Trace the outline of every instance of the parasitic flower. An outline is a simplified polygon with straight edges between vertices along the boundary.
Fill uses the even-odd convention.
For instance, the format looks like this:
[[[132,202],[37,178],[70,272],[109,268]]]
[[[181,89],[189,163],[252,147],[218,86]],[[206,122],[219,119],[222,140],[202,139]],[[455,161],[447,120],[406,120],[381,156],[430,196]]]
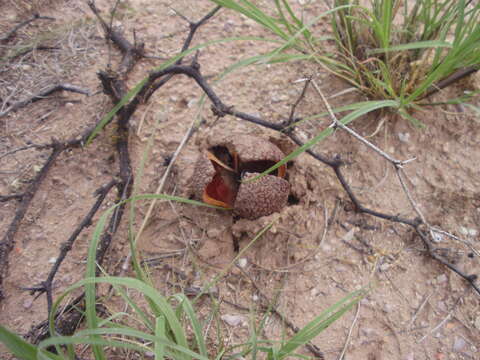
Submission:
[[[250,182],[241,182],[245,180],[250,179],[269,168],[282,159],[285,155],[276,145],[264,139],[250,135],[236,135],[215,141],[204,151],[200,155],[195,166],[192,184],[194,195],[206,203],[232,209],[236,215],[249,219],[254,219],[280,211],[287,203],[290,189],[290,185],[284,178],[286,174],[286,166],[282,165],[275,172]]]

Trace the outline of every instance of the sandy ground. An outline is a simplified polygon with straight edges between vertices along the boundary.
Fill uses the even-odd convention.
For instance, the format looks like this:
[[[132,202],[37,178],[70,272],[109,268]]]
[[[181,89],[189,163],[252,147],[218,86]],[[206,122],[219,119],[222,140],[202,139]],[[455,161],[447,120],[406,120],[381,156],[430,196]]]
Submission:
[[[139,243],[144,259],[155,259],[175,251],[177,255],[151,264],[154,283],[167,295],[186,287],[205,285],[235,258],[232,243],[235,237],[243,249],[259,230],[275,219],[274,227],[244,254],[241,268],[231,268],[217,286],[221,298],[251,309],[259,304],[258,288],[270,299],[277,298],[278,309],[299,328],[354,289],[373,283],[373,289],[357,309],[345,315],[314,340],[328,359],[338,359],[354,319],[356,318],[344,359],[420,359],[480,359],[480,298],[462,279],[427,256],[421,242],[408,227],[353,212],[346,195],[330,169],[307,155],[301,155],[288,166],[288,177],[295,199],[278,214],[254,220],[234,220],[230,213],[169,203],[158,206]],[[3,104],[22,99],[53,83],[66,82],[91,90],[91,96],[61,92],[1,118],[0,155],[30,144],[42,144],[54,139],[67,139],[92,125],[112,107],[109,97],[103,94],[96,73],[120,58],[118,52],[104,41],[102,31],[84,1],[51,1],[34,3],[6,1],[1,5],[0,31],[4,32],[37,11],[56,20],[39,20],[20,30],[16,38],[3,48],[3,56],[12,56],[20,44],[36,43],[56,47],[52,50],[37,50],[1,62],[0,97]],[[398,159],[417,158],[406,166],[409,188],[429,223],[460,237],[463,242],[442,237],[438,245],[465,273],[479,273],[480,173],[479,120],[465,108],[452,106],[428,107],[415,115],[427,126],[422,130],[385,114],[370,115],[352,123],[355,130]],[[23,288],[44,281],[61,245],[94,203],[93,192],[116,175],[117,167],[111,126],[88,147],[63,153],[48,174],[17,232],[5,286],[6,299],[0,303],[0,323],[22,334],[47,317],[45,296],[34,299]],[[148,104],[142,105],[131,120],[130,148],[134,170],[139,168],[150,138],[154,141],[142,176],[135,179],[138,193],[154,192],[165,170],[165,159],[174,152],[199,110],[201,90],[188,78],[179,75],[156,93]],[[285,119],[304,86],[295,80],[312,74],[335,107],[362,99],[358,94],[334,96],[349,86],[311,64],[295,63],[278,65],[258,65],[240,69],[214,84],[214,89],[226,104],[272,121]],[[338,131],[314,149],[330,157],[339,155],[347,161],[346,176],[366,207],[412,218],[416,217],[390,164],[346,133]],[[198,19],[212,8],[210,1],[160,1],[132,0],[120,3],[114,23],[131,39],[133,30],[146,46],[146,54],[165,58],[178,52],[189,27],[171,8],[191,19]],[[182,151],[164,189],[169,193],[186,197],[195,160],[207,137],[228,134],[253,134],[267,138],[279,135],[231,117],[217,120],[206,105],[200,112],[205,122]],[[0,195],[23,192],[49,153],[31,149],[0,157]],[[270,49],[265,42],[237,41],[208,47],[198,54],[202,72],[211,79],[234,62]],[[229,36],[268,36],[252,21],[224,10],[199,29],[194,44]],[[83,232],[55,278],[56,295],[82,277],[91,230]],[[105,266],[110,274],[120,274],[128,251],[126,225],[116,235]],[[240,315],[246,320],[237,326],[224,325],[225,338],[231,345],[243,341],[248,333],[249,311],[242,311],[225,303],[220,306],[222,315]],[[311,88],[297,110],[297,116],[307,116],[325,111],[319,96]],[[327,117],[302,123],[296,131],[304,141],[312,137],[331,123]],[[142,59],[127,79],[131,87],[162,60]],[[19,203],[14,200],[0,203],[0,226],[5,232]],[[267,322],[263,336],[274,339],[280,337],[285,326],[273,316]],[[446,100],[473,86],[470,80],[434,96],[431,101]],[[322,11],[324,2],[312,1],[304,9],[307,19]],[[103,0],[96,4],[106,14],[113,2]],[[329,24],[320,22],[314,29],[318,34],[325,34]],[[140,223],[148,204],[140,203],[136,214]],[[201,303],[198,313],[206,315],[211,305],[208,300]],[[113,192],[101,209],[106,210],[115,200]],[[212,333],[212,354],[216,345]]]

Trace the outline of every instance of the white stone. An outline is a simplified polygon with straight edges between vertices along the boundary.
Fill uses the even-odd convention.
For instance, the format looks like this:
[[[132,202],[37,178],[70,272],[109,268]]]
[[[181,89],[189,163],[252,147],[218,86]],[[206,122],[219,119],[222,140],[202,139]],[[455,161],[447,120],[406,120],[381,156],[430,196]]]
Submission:
[[[480,330],[480,316],[477,316],[477,317],[474,323],[475,327],[479,330]]]
[[[188,101],[187,106],[188,108],[192,108],[197,103],[197,99],[192,99]]]
[[[241,268],[245,268],[248,262],[246,258],[240,258],[238,261],[238,266]]]
[[[33,299],[31,298],[26,299],[23,303],[23,308],[26,309],[30,309],[33,303]]]
[[[466,341],[461,337],[455,337],[454,343],[453,346],[453,351],[457,352],[461,351],[465,348],[466,344]]]
[[[437,280],[438,284],[440,284],[445,283],[448,279],[446,274],[442,274],[438,276],[436,280]]]
[[[442,234],[436,232],[432,232],[433,234],[433,242],[438,243],[440,243],[444,238]]]
[[[226,324],[230,326],[235,327],[239,326],[243,324],[245,320],[244,316],[238,315],[233,315],[225,314],[227,315],[222,315],[221,318]]]
[[[410,133],[406,132],[407,133],[398,133],[398,137],[400,141],[405,143],[409,142],[410,138]]]

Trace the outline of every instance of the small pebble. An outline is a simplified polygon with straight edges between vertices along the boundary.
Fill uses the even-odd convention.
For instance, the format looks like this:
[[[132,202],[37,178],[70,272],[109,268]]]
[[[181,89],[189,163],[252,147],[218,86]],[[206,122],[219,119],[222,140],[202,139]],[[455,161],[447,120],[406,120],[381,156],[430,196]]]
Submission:
[[[48,261],[50,264],[54,264],[57,260],[57,258],[56,257],[51,257]]]
[[[477,317],[474,323],[475,327],[479,330],[480,330],[480,316],[477,316]]]
[[[365,327],[366,328],[362,328],[360,331],[364,336],[369,337],[377,335],[375,334],[375,330],[371,328]]]
[[[322,250],[325,252],[330,252],[332,249],[333,248],[329,245],[325,243],[324,242],[321,246]],[[320,255],[319,257],[321,257]]]
[[[389,313],[393,311],[394,310],[394,306],[388,303],[387,303],[385,304],[384,304],[383,308],[384,312]]]
[[[442,284],[446,282],[447,280],[448,279],[446,274],[442,274],[438,276],[437,279],[436,278],[438,284]]]
[[[405,133],[398,133],[398,137],[400,141],[405,143],[409,142],[410,138],[410,134],[407,132]]]
[[[197,103],[197,99],[192,99],[188,101],[187,106],[188,108],[192,108]]]
[[[390,267],[391,265],[388,263],[382,263],[379,268],[381,272],[383,272],[387,271]]]
[[[221,318],[227,325],[234,327],[236,327],[243,324],[244,320],[244,317],[240,315],[231,315],[225,314],[227,315],[222,315]]]
[[[465,348],[466,344],[466,341],[461,337],[455,337],[454,343],[453,346],[453,351],[457,352],[461,351]]]
[[[439,301],[437,304],[437,306],[441,311],[446,312],[448,310],[446,305],[444,301]]]
[[[29,299],[24,300],[23,305],[24,309],[30,309],[33,303],[33,299],[31,298],[27,298]]]
[[[210,238],[218,238],[220,235],[222,231],[223,230],[216,227],[212,227],[207,230],[207,236]]]
[[[238,266],[241,268],[245,268],[247,264],[247,259],[245,258],[240,258],[238,261]]]
[[[440,243],[444,239],[442,234],[441,234],[434,232],[433,233],[433,242],[438,243]]]

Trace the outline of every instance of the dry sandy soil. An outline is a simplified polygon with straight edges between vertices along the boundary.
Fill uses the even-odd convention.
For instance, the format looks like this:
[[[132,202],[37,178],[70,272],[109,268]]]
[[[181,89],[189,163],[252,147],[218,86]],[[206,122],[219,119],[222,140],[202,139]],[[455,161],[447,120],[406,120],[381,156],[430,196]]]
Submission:
[[[261,300],[258,288],[270,299],[277,298],[278,309],[299,328],[347,294],[368,284],[375,285],[359,307],[345,315],[314,340],[328,359],[338,359],[356,317],[344,359],[410,360],[480,359],[480,297],[465,281],[429,257],[410,227],[353,212],[347,196],[330,169],[304,153],[289,165],[288,174],[295,199],[281,213],[255,220],[233,220],[229,213],[170,203],[158,205],[138,244],[144,259],[164,258],[150,264],[155,285],[167,295],[192,286],[203,286],[235,258],[232,243],[235,237],[243,249],[260,229],[276,218],[273,228],[244,254],[240,268],[232,267],[217,285],[220,298],[247,308],[254,308]],[[24,146],[71,138],[96,123],[112,106],[110,98],[104,95],[96,73],[119,61],[120,53],[103,39],[103,32],[84,0],[38,0],[33,2],[6,0],[0,5],[0,34],[31,16],[36,11],[55,20],[36,20],[2,45],[0,69],[2,111],[11,104],[56,83],[70,83],[90,91],[90,96],[61,91],[0,118],[0,195],[23,193],[50,153],[33,149],[9,153]],[[397,159],[417,158],[406,166],[409,189],[429,223],[460,237],[461,241],[442,236],[436,245],[467,274],[480,274],[480,193],[480,152],[479,119],[462,106],[427,107],[416,115],[427,127],[421,130],[381,113],[355,120],[351,127]],[[0,304],[0,323],[23,335],[47,317],[45,295],[35,299],[24,288],[43,282],[63,243],[95,202],[94,191],[112,179],[118,171],[112,124],[89,147],[63,152],[45,178],[17,232],[4,286],[5,298]],[[130,150],[138,193],[154,193],[166,168],[165,160],[176,150],[198,112],[202,91],[188,78],[178,75],[137,110],[130,123]],[[358,94],[340,94],[349,86],[310,64],[296,63],[285,65],[257,65],[237,70],[213,86],[224,102],[277,123],[285,119],[304,86],[295,80],[312,74],[335,107],[362,99]],[[390,164],[345,132],[337,131],[314,149],[330,157],[338,155],[347,161],[346,177],[366,207],[411,218],[416,217]],[[213,7],[209,1],[128,0],[120,3],[113,23],[131,40],[134,34],[145,43],[146,54],[166,58],[178,53],[189,27],[171,8],[191,19],[198,19]],[[255,134],[267,138],[279,135],[229,116],[217,120],[207,105],[199,112],[205,121],[176,160],[164,190],[168,193],[187,197],[189,180],[199,148],[208,136],[219,134]],[[251,41],[239,41],[207,47],[198,56],[202,71],[211,81],[230,64],[269,49],[268,45]],[[254,22],[223,9],[197,32],[194,44],[229,36],[267,36]],[[56,295],[82,277],[92,228],[81,234],[53,282]],[[111,274],[132,274],[122,267],[128,254],[127,226],[123,223],[115,236],[104,267]],[[227,343],[241,343],[248,333],[248,313],[223,302],[220,309],[222,315],[240,315],[245,320],[236,326],[222,325]],[[297,116],[306,116],[326,111],[311,87],[297,109]],[[329,125],[330,120],[326,117],[302,123],[295,132],[304,142]],[[130,88],[163,60],[151,58],[140,60],[128,77]],[[18,207],[17,199],[0,203],[0,227],[5,233]],[[476,85],[473,78],[433,96],[431,101],[440,101],[460,94],[465,89]],[[261,336],[278,339],[285,327],[277,317],[270,317]],[[294,2],[298,9],[303,2],[307,19],[325,9],[322,1]],[[96,2],[106,18],[114,1],[100,0]],[[138,203],[137,226],[146,212],[148,203]],[[137,171],[152,139],[143,177]],[[15,53],[32,44],[55,48]],[[206,315],[211,304],[208,299],[199,304],[199,313]],[[112,205],[116,195],[112,192],[102,206],[102,212]],[[328,23],[319,23],[313,31],[325,35]],[[216,347],[214,334],[210,334],[212,354]],[[117,303],[111,299],[110,310],[119,310]],[[0,348],[0,358],[10,357]]]

